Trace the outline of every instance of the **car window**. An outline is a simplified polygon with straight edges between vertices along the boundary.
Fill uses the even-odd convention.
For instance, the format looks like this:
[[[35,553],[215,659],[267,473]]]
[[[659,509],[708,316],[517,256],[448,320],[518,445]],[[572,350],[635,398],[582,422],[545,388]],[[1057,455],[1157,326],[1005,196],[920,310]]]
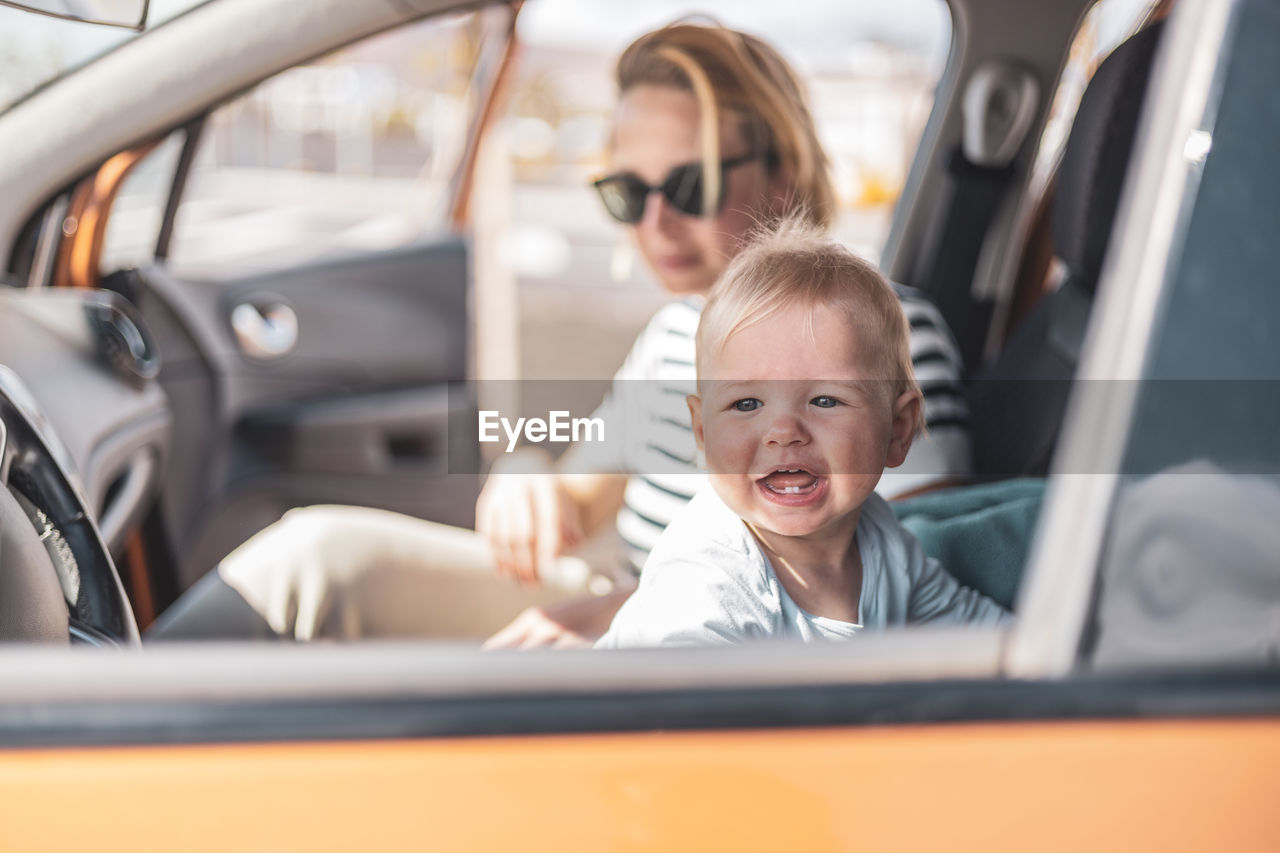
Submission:
[[[138,36],[137,32],[115,27],[104,27],[34,14],[19,9],[0,6],[0,113],[17,104],[39,88]],[[149,0],[147,26],[151,29],[208,0]]]
[[[1183,152],[1190,197],[1169,257],[1167,279],[1136,399],[1134,419],[1121,471],[1122,479],[1104,553],[1096,658],[1099,665],[1119,667],[1217,662],[1275,665],[1277,644],[1275,613],[1280,601],[1279,538],[1274,520],[1280,509],[1280,353],[1273,330],[1280,303],[1274,275],[1280,256],[1274,237],[1280,227],[1280,172],[1274,166],[1274,141],[1280,133],[1280,110],[1271,87],[1280,69],[1265,32],[1277,30],[1280,13],[1272,4],[1247,2],[1235,24],[1233,50],[1204,123],[1186,136]]]
[[[1097,66],[1122,42],[1138,29],[1161,0],[1099,0],[1086,14],[1074,38],[1051,102],[1049,117],[1045,125],[1032,169],[1028,197],[1037,200],[1044,192],[1056,169],[1082,95]]]
[[[461,159],[478,95],[471,84],[489,24],[502,9],[432,19],[381,34],[276,75],[214,111],[205,124],[176,217],[167,260],[169,272],[183,278],[224,279],[294,266],[312,260],[403,245],[444,224],[450,182]]]
[[[187,133],[184,128],[168,135],[127,174],[112,205],[103,241],[99,270],[103,275],[129,267],[135,267],[151,260],[156,253],[166,205]]]

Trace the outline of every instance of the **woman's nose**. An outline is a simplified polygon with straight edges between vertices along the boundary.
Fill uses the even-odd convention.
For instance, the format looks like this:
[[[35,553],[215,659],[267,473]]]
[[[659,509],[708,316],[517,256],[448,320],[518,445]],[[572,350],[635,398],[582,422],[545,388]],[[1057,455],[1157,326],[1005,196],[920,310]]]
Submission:
[[[646,196],[642,217],[637,226],[666,234],[670,232],[679,225],[681,215],[671,204],[662,192],[655,188],[650,190]]]

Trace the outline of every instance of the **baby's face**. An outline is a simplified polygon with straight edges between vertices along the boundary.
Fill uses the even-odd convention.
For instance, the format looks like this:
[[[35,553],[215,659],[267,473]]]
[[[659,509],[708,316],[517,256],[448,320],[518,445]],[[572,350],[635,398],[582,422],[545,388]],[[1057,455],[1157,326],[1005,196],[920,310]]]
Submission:
[[[711,353],[701,362],[700,397],[689,397],[694,429],[716,492],[737,515],[759,529],[781,535],[810,537],[853,533],[861,506],[876,486],[884,468],[901,464],[910,446],[918,397],[907,393],[895,399],[888,382],[875,380],[869,358],[862,352],[866,339],[836,311],[821,306],[784,309],[732,334],[718,352]]]

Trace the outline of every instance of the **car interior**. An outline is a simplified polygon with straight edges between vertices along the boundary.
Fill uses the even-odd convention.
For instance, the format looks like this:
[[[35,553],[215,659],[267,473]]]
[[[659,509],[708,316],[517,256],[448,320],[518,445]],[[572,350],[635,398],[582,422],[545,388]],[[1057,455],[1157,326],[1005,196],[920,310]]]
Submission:
[[[325,0],[325,12],[301,16],[282,1],[263,5],[265,26],[234,48],[237,63],[186,26],[233,27],[239,14],[233,0],[197,8],[67,78],[0,120],[0,147],[39,126],[31,145],[58,143],[60,165],[35,170],[30,147],[0,165],[0,185],[13,187],[0,218],[0,261],[10,287],[0,288],[0,484],[1,636],[7,640],[136,645],[143,627],[228,551],[291,506],[332,502],[378,506],[453,524],[468,524],[480,479],[450,472],[479,466],[449,442],[450,424],[474,422],[475,401],[465,390],[472,357],[469,229],[464,225],[401,248],[244,277],[232,284],[178,279],[164,265],[173,216],[207,114],[265,76],[339,44],[450,5],[424,2],[375,9]],[[1089,4],[956,0],[951,10],[965,49],[952,55],[895,217],[881,265],[894,279],[926,291],[944,311],[969,359],[965,392],[971,413],[975,482],[1031,477],[1033,489],[1050,472],[1163,25],[1146,25],[1101,62],[1083,94],[1050,189],[1042,199],[1028,194],[1029,169],[1076,23]],[[170,132],[184,139],[154,262],[99,276],[97,262],[113,197],[124,175]],[[1002,142],[1006,154],[977,163],[961,138],[1030,91],[1042,94]],[[1032,83],[1001,91],[977,118],[964,115],[966,84],[983,62],[1000,60]],[[956,566],[956,573],[980,589],[1002,584],[1012,600],[1035,526],[1033,514],[1011,567]],[[73,126],[44,125],[43,116],[105,83],[126,80],[133,91],[111,104],[81,110]],[[502,50],[478,64],[491,98],[501,89]],[[142,73],[159,59],[186,51],[170,76]],[[1065,274],[1047,287],[1045,234]],[[464,162],[476,169],[475,137],[485,126],[481,108]],[[281,46],[270,33],[288,24],[297,36]],[[516,13],[503,9],[508,44]]]
[[[1098,67],[1082,97],[1059,166],[1050,213],[1052,245],[1066,272],[1053,292],[1043,296],[1005,340],[996,357],[979,369],[969,387],[974,439],[975,470],[986,476],[1047,475],[1070,391],[1116,213],[1155,51],[1164,25],[1156,21],[1123,43]]]
[[[1276,395],[1280,192],[1279,5],[1269,0],[918,0],[804,5],[707,0],[726,24],[766,35],[790,58],[835,62],[803,69],[840,193],[839,240],[936,302],[957,336],[975,456],[970,480],[892,502],[933,557],[1014,612],[1001,626],[907,625],[830,643],[746,643],[724,648],[488,651],[462,640],[381,637],[364,642],[157,642],[156,618],[223,555],[295,506],[349,502],[467,525],[486,462],[470,441],[489,381],[569,379],[596,395],[662,295],[590,190],[616,97],[605,66],[634,36],[688,12],[681,0],[135,0],[148,14],[103,28],[26,12],[129,6],[129,0],[0,0],[0,732],[0,849],[566,849],[1273,850],[1278,832],[1270,785],[1280,762],[1280,525],[1280,395]]]

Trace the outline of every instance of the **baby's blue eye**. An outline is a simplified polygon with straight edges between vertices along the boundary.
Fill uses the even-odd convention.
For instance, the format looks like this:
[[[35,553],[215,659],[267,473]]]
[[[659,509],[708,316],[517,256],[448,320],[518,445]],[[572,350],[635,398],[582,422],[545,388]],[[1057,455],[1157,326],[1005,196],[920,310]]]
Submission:
[[[826,395],[822,395],[812,399],[810,403],[820,408],[832,408],[838,405],[839,401],[834,397]]]
[[[755,398],[745,398],[736,401],[732,404],[732,408],[741,412],[750,412],[762,407],[762,402]]]

